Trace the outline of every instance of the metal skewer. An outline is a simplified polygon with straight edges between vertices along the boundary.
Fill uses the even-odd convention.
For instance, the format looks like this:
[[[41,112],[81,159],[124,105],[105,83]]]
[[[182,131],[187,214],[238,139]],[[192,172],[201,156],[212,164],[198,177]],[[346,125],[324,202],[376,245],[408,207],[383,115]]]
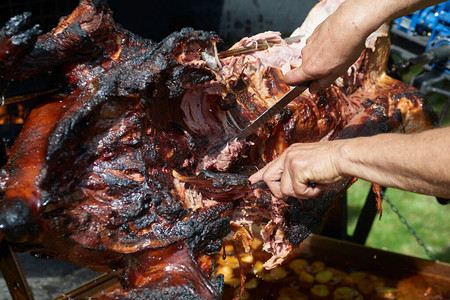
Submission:
[[[225,58],[227,57],[239,55],[252,52],[265,50],[279,43],[269,41],[265,40],[267,41],[261,41],[255,42],[252,46],[236,48],[223,51],[219,52],[218,55],[219,58]],[[298,42],[305,37],[303,36],[305,35],[300,35],[296,36],[290,37],[283,39],[286,43],[290,44]]]
[[[13,103],[21,102],[37,98],[43,96],[56,94],[56,93],[60,92],[60,89],[55,88],[55,89],[46,90],[37,92],[35,92],[23,95],[8,97],[6,98],[2,97],[2,101],[1,106],[2,106]]]

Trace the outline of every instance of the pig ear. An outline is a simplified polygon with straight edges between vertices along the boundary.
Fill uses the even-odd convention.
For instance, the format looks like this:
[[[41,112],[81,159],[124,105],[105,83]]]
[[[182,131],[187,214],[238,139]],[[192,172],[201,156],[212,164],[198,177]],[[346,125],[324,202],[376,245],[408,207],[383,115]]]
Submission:
[[[59,66],[80,62],[91,61],[103,53],[104,49],[98,42],[104,39],[105,35],[111,32],[115,25],[111,12],[105,0],[81,1],[77,8],[73,11],[71,15],[60,19],[58,26],[50,32],[42,35],[39,25],[29,26],[31,13],[27,12],[12,18],[0,29],[0,43],[2,50],[0,57],[0,77],[7,80],[24,80],[40,73],[47,72]]]
[[[17,73],[17,69],[22,65],[23,57],[29,53],[32,49],[37,40],[38,35],[42,33],[41,32],[39,25],[34,25],[33,27],[29,28],[31,13],[27,12],[11,18],[0,30],[0,43],[2,46],[2,52],[0,55],[0,75],[5,79],[10,79]]]

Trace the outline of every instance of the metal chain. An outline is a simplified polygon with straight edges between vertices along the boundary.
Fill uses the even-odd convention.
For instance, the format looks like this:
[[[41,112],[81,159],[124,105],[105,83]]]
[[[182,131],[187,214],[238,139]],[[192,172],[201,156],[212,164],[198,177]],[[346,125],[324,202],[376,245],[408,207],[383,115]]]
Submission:
[[[403,215],[401,215],[397,207],[391,202],[389,198],[384,191],[381,191],[382,199],[386,201],[390,206],[393,212],[398,216],[400,220],[407,228],[410,234],[414,236],[417,242],[424,250],[428,257],[434,261],[438,261],[438,260],[429,249],[425,244],[425,243],[422,238],[419,237],[414,229],[408,223],[406,219]]]

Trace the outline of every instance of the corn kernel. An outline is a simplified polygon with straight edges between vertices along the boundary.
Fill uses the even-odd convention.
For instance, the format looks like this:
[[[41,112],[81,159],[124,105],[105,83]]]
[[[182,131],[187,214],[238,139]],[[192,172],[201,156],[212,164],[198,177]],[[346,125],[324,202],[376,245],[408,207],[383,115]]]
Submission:
[[[233,287],[235,287],[240,286],[241,280],[238,278],[224,278],[224,283],[229,285]]]
[[[311,273],[315,274],[325,269],[325,265],[324,262],[320,261],[315,261],[310,264],[311,269]]]
[[[261,273],[264,269],[263,263],[260,261],[256,261],[253,266],[252,269],[253,274],[257,274]]]
[[[352,288],[348,287],[338,287],[333,293],[333,300],[363,300],[363,298],[361,294],[356,290]]]
[[[308,262],[306,260],[302,259],[295,259],[291,261],[290,260],[289,266],[296,274],[300,274],[300,272],[305,270],[304,267],[308,265]]]
[[[233,277],[233,271],[231,267],[226,265],[219,265],[216,272],[217,276],[219,274],[223,274],[225,280],[227,277],[228,279]]]
[[[245,288],[248,289],[253,289],[257,287],[258,285],[258,279],[254,277],[252,278],[245,283]]]
[[[352,272],[351,274],[350,272],[350,277],[352,277],[355,282],[357,282],[367,277],[369,275],[365,272]]]
[[[396,299],[397,297],[398,290],[396,288],[384,287],[378,287],[374,290],[376,290],[376,294],[379,298],[388,299]]]
[[[319,285],[314,285],[310,290],[312,295],[319,297],[325,297],[329,295],[329,290],[327,286],[326,285],[318,284]]]
[[[328,268],[325,268],[325,270],[328,270],[332,272],[334,274],[332,275],[339,276],[345,276],[349,275],[345,272],[341,270],[334,268],[330,267],[326,267]]]
[[[312,275],[305,271],[301,271],[303,272],[300,272],[299,276],[299,280],[302,282],[309,283],[313,283],[315,278]]]
[[[226,259],[224,259],[221,257],[219,258],[218,263],[219,264],[224,265],[222,264],[230,266],[232,269],[236,269],[239,268],[239,262],[236,256],[227,256]]]
[[[341,284],[347,286],[353,286],[355,283],[354,279],[349,275],[345,276],[344,276],[341,281]]]
[[[330,271],[334,274],[333,275],[331,279],[328,283],[328,284],[335,285],[342,285],[340,284],[347,285],[353,285],[351,284],[345,284],[345,278],[348,277],[350,278],[349,275],[345,272],[338,269],[328,267],[328,268],[324,269]]]
[[[245,254],[241,256],[241,260],[242,262],[250,264],[253,263],[254,259],[254,257],[250,254]]]
[[[234,253],[234,249],[233,245],[225,245],[225,252],[228,256],[229,255]]]
[[[259,274],[258,277],[262,279],[264,281],[272,281],[273,279],[273,278],[270,273],[261,273],[263,274]]]
[[[277,300],[307,300],[308,298],[308,296],[297,290],[293,288],[289,287],[283,287],[280,291],[280,293],[278,297],[277,296]]]
[[[375,288],[378,287],[384,287],[386,284],[385,280],[382,278],[372,274],[367,275],[372,282]]]
[[[315,280],[320,283],[326,283],[330,281],[333,276],[333,273],[329,270],[325,270],[318,272],[315,276]]]
[[[282,267],[278,266],[271,270],[270,271],[269,273],[274,280],[286,278],[287,274],[286,270]]]
[[[252,250],[256,250],[261,247],[262,243],[263,242],[259,239],[257,238],[254,238],[251,244],[250,245],[250,246]]]
[[[357,287],[360,292],[364,295],[369,295],[373,293],[374,289],[373,283],[368,279],[366,278],[360,279],[362,280],[357,281]]]
[[[354,291],[354,289],[349,287],[337,287],[333,293],[333,296],[334,300],[343,300],[350,299],[353,291]]]

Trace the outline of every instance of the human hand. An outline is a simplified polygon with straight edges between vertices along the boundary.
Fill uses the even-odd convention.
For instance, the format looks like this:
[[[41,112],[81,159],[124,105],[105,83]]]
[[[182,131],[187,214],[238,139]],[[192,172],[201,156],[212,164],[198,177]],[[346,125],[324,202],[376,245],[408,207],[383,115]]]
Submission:
[[[264,181],[275,196],[281,198],[290,196],[298,198],[308,198],[317,196],[323,189],[325,184],[330,184],[347,178],[339,169],[337,162],[339,147],[343,141],[332,141],[330,142],[325,142],[298,144],[294,144],[285,150],[282,155],[248,178],[254,184],[260,181]]]
[[[287,84],[292,85],[296,85],[309,80],[313,80],[308,90],[313,93],[328,87],[337,78],[345,73],[348,69],[358,58],[364,48],[365,40],[370,33],[372,28],[367,26],[361,18],[361,14],[356,11],[359,7],[349,6],[343,4],[332,14],[316,27],[313,33],[307,38],[305,47],[302,50],[302,65],[299,67],[285,74],[284,79]]]

